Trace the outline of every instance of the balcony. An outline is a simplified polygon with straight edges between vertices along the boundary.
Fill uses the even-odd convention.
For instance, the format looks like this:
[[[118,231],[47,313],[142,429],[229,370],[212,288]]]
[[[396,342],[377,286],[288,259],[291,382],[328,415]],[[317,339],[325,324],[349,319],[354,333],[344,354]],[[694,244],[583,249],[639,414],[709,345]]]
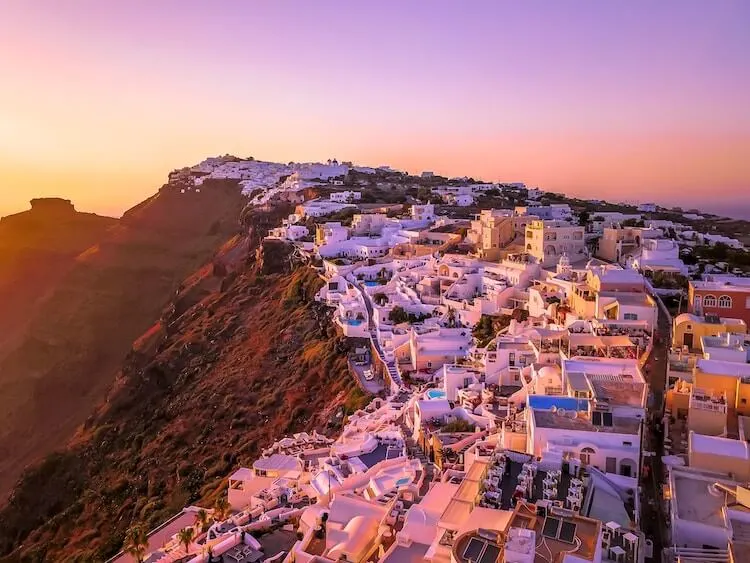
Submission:
[[[728,407],[726,399],[723,395],[710,395],[700,390],[693,389],[690,399],[690,409],[696,409],[726,414],[728,410]]]

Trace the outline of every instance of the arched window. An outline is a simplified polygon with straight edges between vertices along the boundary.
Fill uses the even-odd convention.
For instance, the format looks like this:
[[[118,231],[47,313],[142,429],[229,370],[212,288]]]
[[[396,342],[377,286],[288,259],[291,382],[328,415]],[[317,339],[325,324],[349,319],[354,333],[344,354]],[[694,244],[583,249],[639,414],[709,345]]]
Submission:
[[[718,302],[718,306],[721,308],[731,308],[732,306],[732,301],[731,297],[726,295],[723,295],[719,297]]]
[[[716,297],[712,295],[707,295],[703,297],[703,303],[704,307],[716,307],[717,303]]]
[[[580,456],[580,460],[583,465],[589,465],[591,462],[591,456],[596,454],[594,449],[589,447],[585,447],[581,449]]]

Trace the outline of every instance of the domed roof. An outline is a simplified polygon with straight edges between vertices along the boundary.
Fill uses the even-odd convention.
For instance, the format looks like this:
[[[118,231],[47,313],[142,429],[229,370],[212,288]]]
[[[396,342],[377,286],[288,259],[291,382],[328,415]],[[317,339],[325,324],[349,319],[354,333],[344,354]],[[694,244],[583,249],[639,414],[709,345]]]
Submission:
[[[680,324],[686,322],[696,322],[700,319],[698,317],[690,313],[682,313],[675,318],[675,323]]]
[[[561,372],[560,367],[556,365],[549,365],[541,368],[538,373],[540,377],[544,378],[545,377],[558,377]]]

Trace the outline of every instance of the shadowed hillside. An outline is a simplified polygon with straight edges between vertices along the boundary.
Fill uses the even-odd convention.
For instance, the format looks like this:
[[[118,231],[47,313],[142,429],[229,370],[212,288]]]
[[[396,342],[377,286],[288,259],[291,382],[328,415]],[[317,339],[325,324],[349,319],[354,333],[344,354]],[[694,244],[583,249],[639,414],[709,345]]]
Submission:
[[[118,220],[111,218],[77,212],[69,201],[55,198],[32,200],[30,210],[0,219],[0,358],[14,345],[22,334],[37,305],[60,281],[75,263],[76,256],[98,242]]]
[[[138,337],[102,407],[83,426],[69,449],[49,457],[44,463],[26,473],[6,509],[0,512],[0,555],[24,544],[5,559],[11,561],[101,561],[119,551],[125,530],[138,521],[153,526],[190,503],[210,502],[226,487],[226,478],[240,463],[250,464],[260,450],[282,433],[327,426],[342,420],[335,415],[342,404],[353,410],[363,400],[347,372],[346,339],[336,336],[325,307],[312,300],[322,281],[312,269],[292,264],[288,245],[266,241],[256,253],[258,234],[279,217],[256,212],[246,218],[255,235],[236,237],[225,245],[211,263],[192,274],[164,310],[159,321]]]
[[[165,185],[157,194],[124,215],[119,221],[72,213],[61,200],[45,206],[46,218],[41,229],[35,209],[0,222],[0,239],[10,241],[1,254],[10,265],[4,268],[3,303],[24,302],[23,321],[0,355],[0,393],[4,408],[0,412],[0,505],[25,466],[39,460],[68,439],[105,394],[135,338],[152,325],[185,276],[209,259],[222,243],[239,231],[238,219],[246,201],[235,181],[209,181],[202,192],[181,193],[180,185]],[[97,227],[86,230],[76,226],[85,222]],[[9,230],[24,234],[3,238]],[[30,286],[32,295],[24,297]]]

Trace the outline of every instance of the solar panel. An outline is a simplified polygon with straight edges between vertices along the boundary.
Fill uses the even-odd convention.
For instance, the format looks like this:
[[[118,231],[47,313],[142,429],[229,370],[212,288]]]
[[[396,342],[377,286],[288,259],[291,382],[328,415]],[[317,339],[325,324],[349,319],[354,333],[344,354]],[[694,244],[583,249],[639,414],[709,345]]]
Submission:
[[[471,538],[464,551],[463,555],[464,559],[477,562],[479,561],[479,558],[485,546],[486,542],[483,541],[475,537]]]
[[[574,543],[575,536],[577,525],[571,522],[563,521],[560,528],[559,537],[558,535],[559,540],[568,543]]]
[[[500,548],[496,545],[487,543],[485,550],[480,559],[478,563],[496,563],[498,560],[501,552]]]
[[[548,517],[545,520],[543,527],[542,534],[545,537],[553,538],[557,538],[561,520],[556,518]]]
[[[604,426],[613,426],[613,418],[612,413],[608,412],[604,412],[606,413],[602,413],[602,421]]]

